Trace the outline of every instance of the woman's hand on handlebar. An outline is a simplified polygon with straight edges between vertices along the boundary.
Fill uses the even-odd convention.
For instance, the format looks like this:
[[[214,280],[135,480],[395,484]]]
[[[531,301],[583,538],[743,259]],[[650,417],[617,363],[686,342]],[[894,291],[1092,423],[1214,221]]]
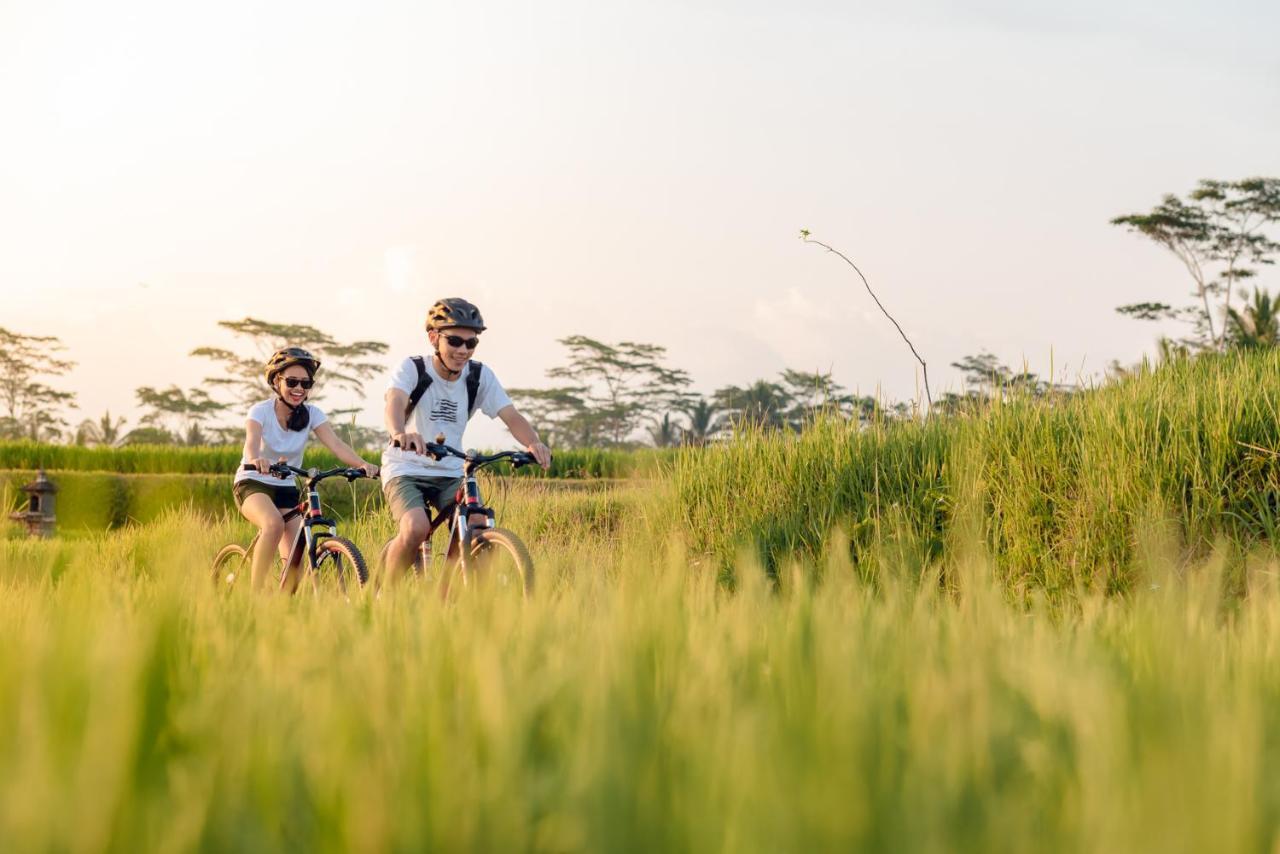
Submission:
[[[270,473],[271,462],[264,458],[256,458],[249,464],[260,474],[266,474]]]
[[[378,478],[380,470],[378,465],[370,463],[365,463],[357,467],[355,467],[364,472],[365,477],[374,478]]]
[[[427,442],[421,434],[414,432],[402,432],[404,433],[392,434],[393,446],[418,454],[425,454]]]

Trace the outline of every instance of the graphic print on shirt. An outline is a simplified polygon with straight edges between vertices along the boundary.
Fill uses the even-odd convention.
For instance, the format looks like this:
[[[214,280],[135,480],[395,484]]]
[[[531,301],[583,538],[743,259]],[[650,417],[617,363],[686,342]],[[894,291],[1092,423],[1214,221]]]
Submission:
[[[439,400],[430,412],[430,420],[453,423],[457,423],[458,404],[454,401],[448,398]]]

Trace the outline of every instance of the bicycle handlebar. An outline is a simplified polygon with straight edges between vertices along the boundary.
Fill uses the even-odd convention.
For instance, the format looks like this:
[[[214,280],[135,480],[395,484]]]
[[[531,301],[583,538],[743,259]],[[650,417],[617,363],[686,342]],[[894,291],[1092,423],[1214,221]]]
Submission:
[[[282,463],[274,463],[268,468],[268,473],[282,479],[292,475],[301,476],[314,483],[335,476],[341,476],[351,481],[367,476],[363,470],[356,468],[340,467],[323,471],[315,468],[309,469],[302,469]],[[257,467],[246,462],[243,466],[243,470],[257,472]]]
[[[459,458],[475,467],[481,466],[507,458],[511,459],[513,468],[517,468],[536,463],[535,455],[522,451],[505,451],[488,455],[464,452],[445,444],[427,442],[425,446],[425,454],[432,457],[438,461],[447,456],[451,456]],[[393,447],[398,449],[402,448],[400,441],[393,441]]]

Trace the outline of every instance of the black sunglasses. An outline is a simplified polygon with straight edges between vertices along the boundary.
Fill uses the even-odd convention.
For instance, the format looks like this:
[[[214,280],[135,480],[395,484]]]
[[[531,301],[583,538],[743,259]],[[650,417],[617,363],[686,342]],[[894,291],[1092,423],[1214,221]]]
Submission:
[[[455,335],[442,335],[443,339],[451,346],[456,348],[465,346],[468,350],[473,350],[478,346],[479,340],[479,336],[474,336],[467,338]]]
[[[287,387],[291,389],[300,387],[307,390],[311,389],[314,384],[314,380],[310,379],[305,379],[286,377],[284,381]]]

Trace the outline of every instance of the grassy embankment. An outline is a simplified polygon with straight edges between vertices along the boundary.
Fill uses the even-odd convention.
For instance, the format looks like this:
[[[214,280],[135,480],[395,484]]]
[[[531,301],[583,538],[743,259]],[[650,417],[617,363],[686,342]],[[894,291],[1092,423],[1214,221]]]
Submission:
[[[525,534],[539,560],[541,589],[530,604],[492,596],[441,608],[425,585],[380,599],[216,597],[202,573],[217,545],[248,530],[179,512],[149,524],[72,541],[0,541],[0,739],[0,847],[9,850],[634,850],[1233,851],[1274,849],[1280,839],[1280,571],[1265,542],[1276,473],[1269,455],[1238,444],[1274,447],[1274,355],[1180,366],[1052,407],[1016,403],[975,419],[845,433],[829,426],[797,440],[763,436],[680,458],[670,482],[572,492],[539,481],[513,483],[504,523]],[[348,528],[366,552],[375,552],[390,523],[369,513]],[[806,483],[807,508],[772,508],[780,484]]]
[[[1172,537],[1190,558],[1203,557],[1219,540],[1241,553],[1262,542],[1277,542],[1280,504],[1280,351],[1176,363],[1088,393],[1042,401],[1017,399],[970,417],[938,418],[924,424],[886,424],[862,430],[831,422],[798,436],[753,434],[729,445],[681,455],[674,468],[673,484],[699,543],[726,565],[748,543],[773,567],[795,557],[820,558],[833,535],[849,538],[857,570],[869,580],[888,572],[915,575],[959,544],[980,543],[993,557],[997,574],[1016,597],[1038,589],[1059,600],[1089,588],[1119,593],[1132,588],[1134,548],[1141,533],[1156,527]],[[1243,582],[1236,560],[1228,581],[1238,593]]]
[[[94,448],[16,442],[0,444],[0,508],[12,508],[21,500],[20,487],[34,479],[37,467],[46,468],[59,489],[57,499],[59,530],[65,535],[79,535],[155,521],[174,508],[187,507],[212,518],[235,512],[229,482],[241,455],[239,448],[217,447],[196,448],[151,446],[116,448]],[[591,449],[557,451],[549,473],[531,466],[514,473],[519,482],[553,480],[564,483],[564,489],[597,491],[608,486],[604,481],[655,479],[674,456],[674,451],[644,450],[631,452]],[[366,482],[326,481],[321,488],[329,512],[345,519],[359,513],[380,511],[383,502],[377,484]],[[329,468],[340,464],[327,450],[311,448],[303,461],[308,467]],[[366,459],[377,461],[381,451],[374,449],[363,452]],[[511,470],[504,466],[493,469],[509,475]],[[571,486],[569,481],[587,481]]]
[[[231,476],[241,458],[242,449],[238,446],[187,447],[183,446],[132,446],[116,448],[21,442],[0,442],[0,470],[32,470],[43,468],[52,471],[107,472],[122,474],[205,474]],[[551,470],[545,473],[535,468],[524,469],[516,474],[523,477],[614,478],[653,476],[673,452],[649,449],[632,452],[600,449],[570,449],[556,452]],[[304,455],[304,466],[324,469],[339,466],[337,459],[327,450],[312,443]],[[362,456],[374,463],[380,458],[381,447],[361,450]]]

